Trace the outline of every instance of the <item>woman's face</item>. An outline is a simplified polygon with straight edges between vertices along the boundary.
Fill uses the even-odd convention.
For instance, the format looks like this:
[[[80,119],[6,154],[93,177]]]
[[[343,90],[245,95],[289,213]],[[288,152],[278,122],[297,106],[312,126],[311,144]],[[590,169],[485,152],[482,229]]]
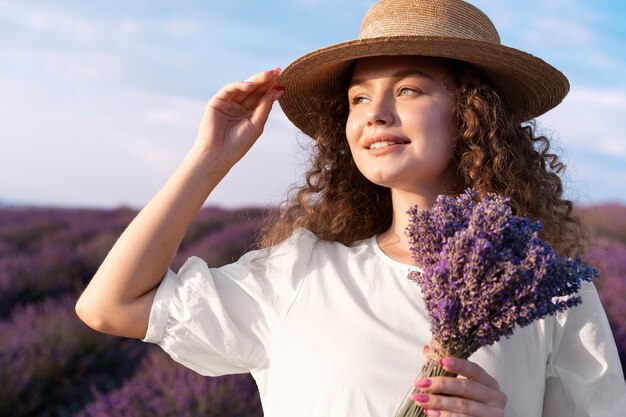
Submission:
[[[378,185],[417,194],[438,195],[448,191],[448,170],[451,160],[451,147],[455,126],[453,107],[455,103],[455,86],[451,70],[444,60],[432,58],[403,56],[391,57],[384,56],[361,59],[357,61],[348,90],[350,109],[346,126],[346,134],[353,158],[358,168],[365,177]]]

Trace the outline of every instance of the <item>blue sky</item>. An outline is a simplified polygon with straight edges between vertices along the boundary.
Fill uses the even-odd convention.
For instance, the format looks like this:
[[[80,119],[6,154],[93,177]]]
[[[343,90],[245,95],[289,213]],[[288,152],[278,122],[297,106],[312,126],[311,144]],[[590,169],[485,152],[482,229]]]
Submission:
[[[269,68],[282,67],[310,50],[356,37],[363,14],[373,2],[360,0],[168,1],[162,0],[125,2],[0,0],[0,201],[43,205],[111,207],[121,205],[142,206],[171,174],[192,143],[204,104],[221,85]],[[572,91],[560,106],[539,119],[540,128],[554,136],[556,148],[569,166],[565,177],[568,196],[586,205],[613,201],[626,202],[626,135],[622,126],[626,109],[626,3],[621,1],[565,0],[474,0],[474,4],[491,16],[504,43],[539,56],[563,71],[571,81]],[[232,207],[280,203],[290,185],[299,181],[307,161],[307,141],[285,118],[277,104],[261,139],[215,191],[206,204]]]

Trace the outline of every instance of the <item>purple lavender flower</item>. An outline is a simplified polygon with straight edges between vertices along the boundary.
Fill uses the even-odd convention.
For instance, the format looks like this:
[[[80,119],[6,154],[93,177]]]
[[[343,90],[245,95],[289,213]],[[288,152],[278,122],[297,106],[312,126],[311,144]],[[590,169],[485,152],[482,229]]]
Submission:
[[[139,370],[120,388],[105,394],[100,393],[98,389],[93,389],[95,400],[74,417],[134,416],[197,416],[250,417],[263,415],[257,388],[250,375],[234,375],[218,377],[204,377],[174,362],[159,349],[151,349],[147,357],[143,360]]]
[[[429,315],[433,337],[430,351],[431,355],[422,372],[422,378],[446,373],[435,360],[447,355],[466,358],[482,346],[491,345],[503,337],[510,337],[517,326],[526,326],[539,319],[582,303],[577,295],[582,280],[588,281],[597,276],[597,271],[583,263],[580,257],[572,259],[558,255],[540,236],[542,223],[513,215],[507,198],[487,193],[479,200],[476,191],[468,190],[457,198],[440,195],[431,210],[419,210],[416,206],[409,211],[411,219],[407,232],[413,256],[423,271],[410,273],[409,277],[420,286]],[[423,410],[408,398],[396,416],[423,416]]]

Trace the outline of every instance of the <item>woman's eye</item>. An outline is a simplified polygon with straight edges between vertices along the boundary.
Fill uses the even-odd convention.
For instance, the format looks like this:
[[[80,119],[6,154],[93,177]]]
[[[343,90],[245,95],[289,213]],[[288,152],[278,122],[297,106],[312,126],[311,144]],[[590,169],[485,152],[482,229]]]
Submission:
[[[351,104],[359,104],[364,102],[367,100],[366,97],[362,96],[354,96],[350,101]]]
[[[401,95],[409,95],[418,94],[421,93],[417,90],[413,88],[407,87],[401,87],[398,94]]]

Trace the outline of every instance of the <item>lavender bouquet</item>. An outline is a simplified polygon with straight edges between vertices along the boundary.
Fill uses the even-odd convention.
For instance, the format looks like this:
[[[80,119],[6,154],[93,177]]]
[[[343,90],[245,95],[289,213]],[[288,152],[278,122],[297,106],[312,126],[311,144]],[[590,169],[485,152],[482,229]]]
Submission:
[[[495,343],[503,336],[510,337],[516,326],[523,327],[537,320],[581,303],[581,298],[576,295],[582,280],[589,281],[598,274],[596,270],[584,264],[578,255],[575,259],[560,256],[545,242],[540,239],[541,223],[513,215],[506,198],[492,194],[485,195],[478,201],[478,192],[469,190],[457,197],[440,196],[431,210],[419,210],[416,206],[409,211],[411,219],[407,232],[413,257],[421,268],[422,272],[411,272],[408,277],[420,286],[429,316],[431,333],[433,337],[427,359],[418,378],[437,376],[457,376],[446,372],[437,361],[447,355],[465,359],[481,347]],[[419,389],[411,389],[407,395],[395,417],[408,417],[425,416],[424,410],[409,397]]]

